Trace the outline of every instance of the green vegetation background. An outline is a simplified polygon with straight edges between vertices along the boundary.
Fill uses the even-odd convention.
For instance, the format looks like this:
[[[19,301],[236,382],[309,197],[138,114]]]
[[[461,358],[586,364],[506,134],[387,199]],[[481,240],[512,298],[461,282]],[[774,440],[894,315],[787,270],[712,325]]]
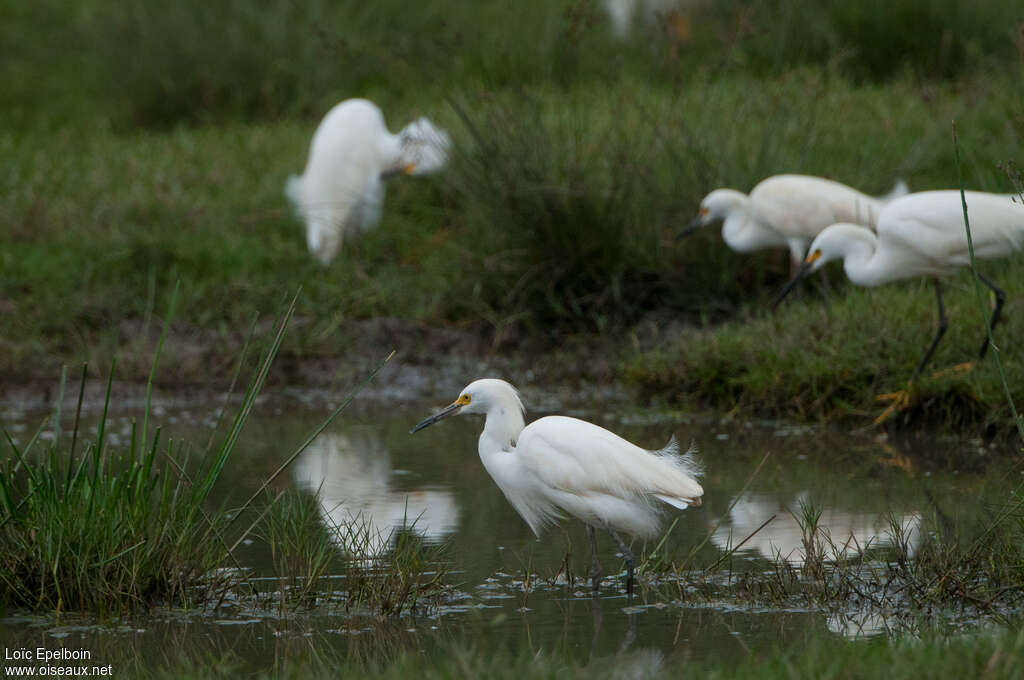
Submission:
[[[124,379],[145,378],[151,353],[141,351],[177,279],[182,282],[178,315],[202,349],[197,360],[173,362],[161,379],[185,385],[226,379],[254,314],[276,311],[284,294],[302,285],[299,332],[291,332],[281,353],[296,358],[343,357],[348,348],[339,331],[347,321],[384,316],[465,329],[500,341],[501,352],[547,350],[573,340],[599,344],[623,376],[654,398],[680,404],[808,419],[876,416],[875,394],[901,388],[934,329],[931,287],[916,281],[869,291],[852,289],[835,270],[828,300],[814,289],[770,316],[766,304],[788,273],[784,254],[735,255],[725,248],[715,228],[682,242],[674,238],[708,190],[723,185],[745,190],[771,173],[796,172],[828,176],[875,194],[888,191],[898,176],[916,190],[956,187],[951,121],[958,124],[966,187],[1006,193],[1015,189],[1006,168],[1020,160],[1024,123],[1024,13],[1016,0],[710,1],[637,25],[631,40],[615,39],[597,1],[575,0],[472,3],[343,2],[278,0],[38,2],[0,6],[0,159],[0,380],[54,380],[63,364],[87,360],[104,372],[117,350]],[[393,130],[422,114],[451,130],[457,152],[445,174],[390,183],[382,223],[325,269],[313,264],[281,191],[287,175],[301,171],[312,130],[330,105],[356,95],[379,103]],[[992,361],[971,370],[924,378],[905,420],[958,428],[1008,430],[1010,417]],[[951,328],[932,365],[938,370],[970,359],[984,328],[966,272],[947,285]],[[981,265],[1009,293],[1005,326],[995,331],[1013,388],[1024,384],[1020,348],[1024,264],[1014,261]]]

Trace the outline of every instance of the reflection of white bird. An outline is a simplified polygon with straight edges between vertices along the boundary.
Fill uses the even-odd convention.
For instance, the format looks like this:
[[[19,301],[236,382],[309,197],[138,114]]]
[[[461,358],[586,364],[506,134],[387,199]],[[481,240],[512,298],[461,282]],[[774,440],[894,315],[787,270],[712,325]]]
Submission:
[[[711,541],[722,550],[730,550],[744,540],[741,550],[757,553],[768,559],[780,558],[796,565],[802,565],[807,558],[803,541],[804,531],[794,513],[799,516],[805,497],[800,495],[788,507],[773,496],[750,494],[737,500],[730,511],[728,526],[724,523],[712,534]],[[896,538],[905,542],[910,555],[914,553],[921,539],[920,532],[921,516],[915,512],[898,516],[902,536],[893,536],[890,525],[884,516],[871,513],[843,511],[835,508],[827,507],[822,509],[817,524],[821,539],[827,539],[823,544],[826,559],[836,559],[854,555],[867,548],[891,545]],[[750,535],[770,519],[769,523],[754,534]]]
[[[454,403],[411,428],[413,433],[459,412],[487,415],[477,449],[485,467],[509,501],[537,535],[548,524],[568,514],[578,518],[587,524],[593,550],[592,583],[596,591],[600,578],[594,527],[607,529],[627,561],[627,591],[632,593],[633,555],[615,530],[652,539],[660,532],[659,501],[680,509],[699,504],[704,491],[695,479],[700,469],[690,454],[680,455],[675,440],[659,451],[647,451],[594,424],[570,417],[546,416],[524,427],[523,406],[515,389],[504,380],[482,379],[469,384]]]
[[[833,260],[842,259],[847,276],[854,285],[872,287],[900,279],[923,276],[933,277],[938,307],[939,328],[928,349],[915,368],[911,381],[915,379],[932,355],[945,332],[947,324],[939,279],[970,263],[960,191],[952,190],[915,193],[895,200],[885,207],[878,219],[877,234],[857,224],[841,223],[831,225],[814,239],[807,257],[798,273],[782,291],[776,304],[803,278]],[[998,195],[972,191],[965,194],[975,254],[980,260],[1006,257],[1024,248],[1024,208],[1009,195]],[[989,324],[993,328],[999,320],[1006,294],[987,278],[979,274],[980,279],[996,294],[996,304]],[[985,355],[988,345],[987,334],[979,352],[979,359]]]
[[[890,194],[879,197],[872,197],[843,184],[819,177],[799,175],[778,175],[767,178],[755,186],[748,196],[736,190],[724,188],[714,190],[703,199],[698,215],[680,235],[688,234],[717,220],[723,220],[722,237],[732,250],[742,253],[771,248],[788,248],[795,267],[803,259],[808,243],[823,229],[837,222],[850,222],[873,227],[881,210],[887,202],[908,193],[907,185],[899,180]]]
[[[826,625],[829,630],[848,639],[861,639],[875,636],[891,631],[890,618],[886,613],[872,606],[866,606],[846,611],[830,614],[826,619]]]
[[[377,557],[387,552],[398,530],[404,527],[422,536],[429,542],[437,542],[456,529],[459,513],[453,494],[443,490],[425,489],[405,492],[392,489],[390,483],[392,472],[389,454],[380,441],[366,433],[359,437],[336,433],[324,433],[315,440],[295,463],[294,474],[297,483],[318,496],[321,514],[333,537],[345,550],[360,557]]]
[[[419,174],[437,171],[446,163],[451,142],[448,135],[425,118],[418,118],[396,135],[389,133],[380,109],[370,101],[363,99],[349,99],[338,104],[327,113],[314,134],[304,175],[288,178],[286,193],[306,223],[308,248],[325,266],[336,256],[346,235],[354,235],[373,227],[379,221],[384,192],[383,180],[398,174]]]

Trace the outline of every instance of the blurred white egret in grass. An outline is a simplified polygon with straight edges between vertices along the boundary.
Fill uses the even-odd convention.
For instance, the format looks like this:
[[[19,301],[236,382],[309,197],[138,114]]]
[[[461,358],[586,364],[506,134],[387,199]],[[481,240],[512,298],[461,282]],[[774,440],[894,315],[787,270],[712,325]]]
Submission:
[[[874,227],[885,203],[908,193],[907,185],[900,179],[890,193],[879,197],[872,197],[843,184],[820,177],[788,174],[770,177],[758,183],[748,195],[734,189],[722,188],[714,190],[703,199],[697,216],[680,235],[686,235],[717,220],[723,220],[722,235],[727,245],[736,252],[747,253],[763,249],[788,248],[795,271],[804,257],[808,243],[823,229],[836,222],[847,222]]]
[[[296,461],[293,474],[298,485],[316,494],[321,516],[333,539],[342,549],[358,558],[376,558],[386,553],[392,545],[398,531],[405,529],[420,535],[428,542],[438,542],[456,529],[459,516],[459,508],[452,494],[444,489],[425,488],[405,491],[392,488],[392,470],[389,452],[378,437],[362,431],[358,434],[322,433]]]
[[[380,109],[370,101],[363,99],[348,99],[334,106],[323,119],[313,136],[304,175],[289,177],[285,192],[306,224],[308,249],[324,265],[329,264],[339,251],[344,237],[354,235],[373,227],[379,222],[384,192],[384,180],[402,174],[423,174],[437,171],[446,163],[451,144],[449,136],[425,118],[416,119],[397,134],[389,133]]]
[[[602,5],[610,21],[613,33],[618,39],[627,39],[633,31],[634,25],[637,20],[648,26],[653,23],[660,17],[668,18],[678,16],[678,12],[682,10],[688,10],[701,3],[701,0],[602,0]]]
[[[482,378],[469,384],[452,404],[411,428],[414,433],[456,413],[484,414],[486,418],[477,449],[483,464],[511,504],[538,536],[545,526],[569,514],[586,523],[593,553],[591,576],[594,590],[599,589],[600,573],[594,528],[607,529],[627,564],[627,591],[632,594],[633,574],[633,554],[616,531],[650,539],[659,536],[662,503],[681,509],[700,504],[703,490],[695,478],[701,471],[691,452],[681,455],[674,439],[659,451],[646,451],[607,430],[583,420],[561,416],[547,416],[525,426],[524,409],[516,390],[506,381]]]
[[[938,310],[938,330],[911,376],[912,383],[933,354],[948,327],[939,278],[954,273],[957,268],[971,265],[960,192],[953,189],[910,194],[889,203],[878,216],[877,233],[857,224],[841,223],[831,225],[816,237],[800,270],[779,294],[776,305],[807,275],[816,271],[832,260],[842,259],[847,277],[854,285],[871,287],[906,278],[925,276],[933,278]],[[965,193],[975,255],[980,260],[1006,257],[1024,248],[1024,208],[1012,196],[970,191]],[[996,301],[989,325],[992,329],[998,323],[1006,294],[979,271],[979,279],[994,292]],[[983,358],[988,347],[987,331],[977,357]],[[893,397],[905,402],[906,393],[893,393]]]

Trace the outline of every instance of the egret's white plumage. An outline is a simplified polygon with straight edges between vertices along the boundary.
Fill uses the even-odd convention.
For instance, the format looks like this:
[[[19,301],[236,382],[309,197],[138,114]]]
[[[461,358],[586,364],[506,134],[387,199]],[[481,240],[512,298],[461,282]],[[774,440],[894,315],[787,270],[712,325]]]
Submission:
[[[702,200],[698,216],[692,221],[685,233],[718,220],[723,220],[722,235],[727,245],[737,252],[746,253],[769,248],[788,248],[795,265],[803,259],[808,243],[825,228],[837,222],[851,222],[873,228],[883,207],[890,201],[908,193],[907,185],[899,180],[890,193],[879,197],[873,197],[838,182],[813,176],[787,174],[769,177],[755,186],[749,195],[727,188],[715,189]]]
[[[370,101],[363,99],[349,99],[338,104],[327,113],[314,134],[305,171],[301,176],[291,176],[286,185],[286,194],[306,223],[308,249],[325,266],[337,255],[344,238],[375,226],[379,220],[384,193],[384,179],[397,174],[423,174],[439,170],[446,162],[451,144],[449,136],[425,118],[416,119],[396,135],[389,132],[380,109]]]
[[[681,456],[674,438],[663,450],[647,451],[597,425],[571,417],[547,416],[525,426],[523,406],[515,389],[504,380],[480,379],[467,386],[454,403],[412,428],[413,433],[457,413],[484,414],[486,418],[478,446],[481,461],[504,495],[537,535],[550,523],[571,514],[592,527],[608,529],[625,554],[631,571],[632,557],[614,532],[619,530],[650,539],[659,534],[662,502],[680,509],[699,504],[704,491],[696,479],[701,471],[691,452]],[[595,590],[599,578],[594,574]]]
[[[842,221],[827,228],[813,241],[809,253],[809,273],[816,271],[829,261],[841,259],[848,277],[855,285],[869,287],[916,276],[945,276],[970,263],[960,192],[955,190],[916,192],[889,203],[879,216],[876,232]],[[1024,209],[1012,196],[969,191],[965,193],[975,254],[978,259],[994,259],[1008,256],[1024,248]]]
[[[700,3],[699,0],[602,0],[602,5],[610,21],[614,35],[620,39],[626,39],[631,35],[635,23],[639,20],[642,26],[651,26],[661,17],[667,16],[674,11],[686,9],[687,10]]]
[[[960,192],[955,190],[917,192],[897,199],[886,205],[878,217],[877,233],[857,224],[836,223],[823,230],[812,242],[808,255],[800,271],[781,293],[780,300],[805,276],[816,271],[832,260],[842,260],[847,277],[856,285],[870,287],[901,279],[922,276],[934,277],[939,311],[939,331],[914,373],[914,378],[927,362],[945,331],[946,322],[938,277],[951,275],[957,268],[970,265],[970,261]],[[1002,258],[1024,249],[1024,207],[1011,196],[969,191],[965,195],[975,255],[979,259]],[[990,324],[995,327],[1006,295],[983,275],[980,279],[996,293],[997,301]],[[987,347],[987,338],[979,353],[982,357]]]

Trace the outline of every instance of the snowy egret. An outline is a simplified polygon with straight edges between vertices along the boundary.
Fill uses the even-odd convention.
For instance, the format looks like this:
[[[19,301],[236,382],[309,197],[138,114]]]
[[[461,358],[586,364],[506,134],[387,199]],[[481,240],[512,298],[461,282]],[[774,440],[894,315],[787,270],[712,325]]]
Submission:
[[[909,192],[906,184],[900,179],[890,193],[879,197],[872,197],[843,184],[819,177],[787,174],[769,177],[755,186],[749,196],[733,189],[722,188],[712,191],[701,202],[699,213],[679,236],[686,235],[719,219],[723,220],[722,235],[727,245],[736,252],[745,253],[772,248],[788,248],[795,271],[804,257],[808,243],[823,229],[836,222],[848,222],[874,227],[880,212],[886,203]]]
[[[602,5],[610,21],[613,33],[617,39],[627,39],[631,34],[638,19],[644,27],[650,28],[660,20],[683,16],[680,12],[691,10],[694,5],[700,4],[699,0],[602,0]]]
[[[457,413],[486,415],[478,446],[481,462],[515,509],[537,535],[547,525],[569,514],[586,523],[592,550],[591,586],[597,591],[601,573],[597,556],[595,528],[607,529],[621,552],[627,564],[627,592],[632,594],[634,556],[617,531],[647,538],[657,537],[660,527],[659,501],[679,509],[701,504],[703,489],[695,478],[702,472],[691,451],[681,455],[674,438],[660,451],[647,451],[594,424],[571,417],[547,416],[525,426],[523,405],[514,387],[501,379],[479,379],[468,385],[453,403],[411,428],[412,434]]]
[[[370,101],[363,99],[348,99],[334,106],[323,119],[313,136],[304,175],[290,177],[286,185],[286,194],[306,223],[308,249],[323,265],[329,264],[339,251],[344,237],[357,234],[375,226],[379,220],[384,193],[384,180],[400,174],[422,174],[437,171],[446,163],[451,143],[448,135],[425,118],[416,119],[396,135],[389,132],[380,109]]]
[[[960,192],[954,189],[909,194],[887,204],[879,216],[876,233],[860,225],[845,223],[834,224],[823,230],[812,242],[808,255],[798,272],[779,294],[776,305],[804,278],[834,259],[842,259],[847,277],[857,286],[871,287],[901,279],[922,276],[933,277],[938,309],[938,329],[931,343],[912,374],[912,383],[934,352],[946,330],[947,324],[939,278],[953,273],[957,268],[970,265]],[[1024,209],[1012,196],[969,191],[965,195],[975,254],[977,259],[993,259],[1005,257],[1024,248]],[[1006,294],[980,272],[979,279],[995,293],[996,302],[989,326],[993,328],[999,320]],[[988,346],[988,333],[978,353],[979,359],[984,357]]]

